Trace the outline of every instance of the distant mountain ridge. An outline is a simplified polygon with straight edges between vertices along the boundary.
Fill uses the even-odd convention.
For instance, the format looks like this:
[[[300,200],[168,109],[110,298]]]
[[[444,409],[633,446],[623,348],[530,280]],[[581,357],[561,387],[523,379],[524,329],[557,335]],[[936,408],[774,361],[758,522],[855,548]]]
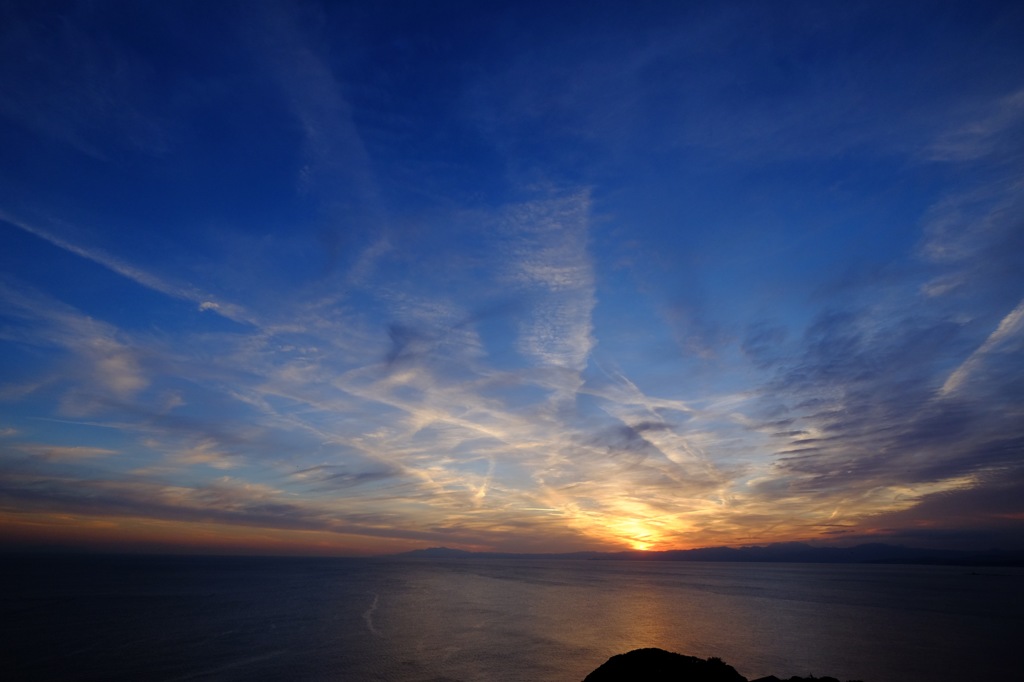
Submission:
[[[432,548],[420,549],[394,555],[391,557],[426,559],[454,559],[465,558],[488,559],[597,559],[611,556],[605,553],[590,551],[566,553],[512,553],[490,552],[475,552],[444,547],[434,547]]]
[[[713,547],[685,550],[551,553],[518,553],[476,552],[440,547],[415,550],[391,556],[401,558],[424,559],[566,559],[589,560],[688,561],[721,562],[840,563],[889,563],[985,566],[1024,566],[1024,553],[995,549],[983,551],[925,549],[879,543],[871,543],[848,547],[820,547],[797,542],[759,546],[733,547]]]

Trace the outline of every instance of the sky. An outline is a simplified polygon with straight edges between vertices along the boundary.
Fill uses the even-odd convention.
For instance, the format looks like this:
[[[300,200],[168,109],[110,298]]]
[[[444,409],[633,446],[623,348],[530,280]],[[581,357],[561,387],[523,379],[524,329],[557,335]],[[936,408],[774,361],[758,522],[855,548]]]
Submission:
[[[829,544],[876,542],[959,549],[1024,549],[1024,40],[1024,4],[1017,2],[263,2],[0,1],[0,547],[129,551],[372,555],[435,546],[518,552],[684,548],[794,541]]]

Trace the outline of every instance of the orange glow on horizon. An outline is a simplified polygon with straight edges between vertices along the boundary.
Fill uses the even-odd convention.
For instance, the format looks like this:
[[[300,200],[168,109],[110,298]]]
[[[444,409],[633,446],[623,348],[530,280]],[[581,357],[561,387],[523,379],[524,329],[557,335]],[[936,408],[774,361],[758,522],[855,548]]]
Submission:
[[[28,513],[24,514],[0,514],[0,543],[27,546],[52,546],[109,551],[151,551],[177,553],[201,553],[348,556],[368,556],[402,552],[422,546],[422,542],[402,539],[356,536],[330,532],[267,528],[249,526],[162,520],[147,518]]]
[[[601,544],[620,547],[625,546],[634,551],[653,551],[674,548],[680,535],[684,534],[690,526],[677,517],[655,516],[638,504],[625,505],[622,516],[613,516],[609,514],[580,513],[576,514],[572,525],[587,536],[592,538]]]
[[[701,509],[695,499],[691,508],[666,515],[664,506],[632,499],[605,500],[603,508],[592,499],[583,508],[572,502],[547,507],[539,518],[533,536],[525,540],[507,537],[507,528],[483,520],[444,532],[442,522],[431,534],[416,528],[371,528],[364,534],[348,534],[323,530],[304,530],[151,518],[39,512],[0,512],[0,546],[98,551],[133,552],[331,556],[379,556],[436,546],[448,546],[470,551],[553,553],[572,551],[630,551],[651,552],[725,546],[763,545],[778,542],[836,540],[837,519],[804,511],[784,518],[766,516],[758,520],[762,527],[747,526],[751,516],[745,512],[729,518],[733,512],[711,505]],[[870,516],[846,519],[842,531],[861,537],[888,533],[874,526]]]

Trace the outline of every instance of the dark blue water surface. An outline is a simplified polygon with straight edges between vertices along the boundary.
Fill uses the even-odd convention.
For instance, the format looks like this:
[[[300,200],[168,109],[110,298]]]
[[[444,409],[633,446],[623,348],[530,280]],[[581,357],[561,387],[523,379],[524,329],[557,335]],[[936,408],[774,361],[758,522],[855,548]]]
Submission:
[[[719,656],[748,678],[815,674],[877,682],[948,682],[986,678],[1021,679],[1021,644],[1024,640],[1024,569],[908,566],[630,562],[625,561],[485,560],[409,561],[392,560],[139,557],[7,557],[2,562],[0,677],[6,680],[383,680],[401,682],[501,680],[577,681],[613,654],[651,645],[700,657]]]

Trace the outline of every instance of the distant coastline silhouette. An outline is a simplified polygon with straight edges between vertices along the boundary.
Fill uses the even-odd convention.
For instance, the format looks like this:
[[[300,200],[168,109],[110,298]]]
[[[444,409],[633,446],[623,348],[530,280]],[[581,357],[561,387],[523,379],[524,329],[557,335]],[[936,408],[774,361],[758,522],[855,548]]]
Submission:
[[[638,551],[634,550],[607,552],[587,551],[557,553],[475,552],[444,547],[419,549],[392,555],[396,558],[423,559],[550,559],[655,561],[686,562],[775,563],[861,564],[908,564],[1011,567],[1024,565],[1024,552],[1015,549],[1009,550],[992,549],[984,551],[950,550],[920,548],[880,543],[868,543],[848,547],[818,546],[797,542],[786,542],[754,546],[732,547],[720,546],[683,550]]]
[[[703,659],[671,652],[657,648],[643,648],[614,656],[589,674],[582,682],[840,682],[834,677],[791,677],[786,680],[771,676],[749,680],[741,675],[733,668],[718,658]]]

